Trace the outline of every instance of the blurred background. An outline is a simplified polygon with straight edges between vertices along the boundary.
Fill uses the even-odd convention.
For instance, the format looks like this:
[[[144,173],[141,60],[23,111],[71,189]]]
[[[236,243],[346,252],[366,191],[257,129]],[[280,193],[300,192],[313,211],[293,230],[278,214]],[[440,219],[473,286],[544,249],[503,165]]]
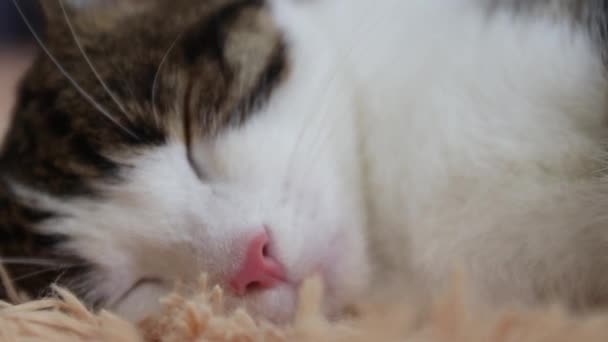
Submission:
[[[0,0],[0,135],[4,132],[11,108],[14,102],[15,88],[19,78],[23,73],[31,61],[32,57],[36,50],[36,46],[31,34],[18,11],[16,10],[13,0]],[[16,0],[26,16],[39,32],[40,28],[40,24],[41,20],[37,6],[38,1],[32,0]]]
[[[0,0],[0,44],[5,47],[30,41],[31,34],[28,29],[24,24],[22,19],[19,13],[16,9],[12,0]],[[16,0],[28,18],[38,27],[39,21],[39,13],[36,5],[39,1],[29,0]]]

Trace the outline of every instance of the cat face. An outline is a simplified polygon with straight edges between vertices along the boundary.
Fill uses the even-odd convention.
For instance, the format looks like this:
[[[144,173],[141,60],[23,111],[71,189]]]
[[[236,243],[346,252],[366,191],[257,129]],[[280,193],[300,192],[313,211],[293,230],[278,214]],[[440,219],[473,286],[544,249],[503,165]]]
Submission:
[[[44,45],[51,57],[42,54],[24,80],[14,120],[4,144],[0,198],[6,205],[0,212],[0,251],[20,286],[37,295],[52,280],[69,287],[92,304],[106,306],[136,320],[155,308],[157,298],[171,290],[176,279],[192,285],[203,272],[226,289],[228,305],[248,307],[252,312],[279,322],[292,315],[297,287],[305,277],[318,273],[325,280],[328,313],[337,312],[365,287],[368,270],[363,231],[365,221],[360,183],[355,98],[340,64],[320,31],[300,16],[292,16],[298,5],[282,2],[273,6],[260,1],[207,1],[203,3],[182,0],[149,2],[131,1],[116,3],[112,9],[74,7],[59,1],[45,2],[48,28]],[[59,266],[41,270],[37,265],[13,265],[10,260],[39,260]]]

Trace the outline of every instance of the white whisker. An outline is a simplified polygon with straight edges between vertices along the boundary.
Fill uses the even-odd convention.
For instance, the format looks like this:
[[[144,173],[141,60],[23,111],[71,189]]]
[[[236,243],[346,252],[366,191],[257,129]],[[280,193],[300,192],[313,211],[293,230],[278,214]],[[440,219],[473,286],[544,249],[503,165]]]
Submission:
[[[175,39],[161,59],[157,70],[154,77],[152,87],[152,94],[151,92],[152,100],[152,109],[156,117],[158,115],[156,107],[156,98],[157,84],[159,76],[164,65],[168,57],[178,41],[182,35],[181,32]]]
[[[71,20],[68,15],[62,0],[59,0],[63,15],[70,30],[72,36],[84,59],[93,73],[104,89],[125,116],[129,117],[128,113],[125,108],[123,104],[113,91],[109,88],[93,64],[88,55],[84,49],[78,36],[74,28]]]
[[[60,270],[65,270],[73,267],[77,267],[77,265],[71,265],[69,266],[63,266],[51,267],[40,270],[35,271],[22,275],[18,277],[13,277],[13,279],[12,280],[16,282],[19,281],[25,280],[45,273]]]
[[[328,112],[329,106],[329,101],[322,101],[323,105],[319,107],[318,111],[322,114],[318,123],[317,129],[313,131],[316,135],[311,141],[312,143],[307,146],[308,151],[304,151],[303,157],[305,161],[309,161],[306,166],[306,167],[299,169],[299,174],[293,175],[291,176],[295,179],[294,184],[300,184],[300,177],[304,177],[312,171],[314,167],[318,166],[319,162],[314,158],[337,127],[337,122],[341,118]],[[345,90],[336,90],[340,92]]]
[[[319,115],[316,121],[312,120],[303,126],[300,130],[287,164],[285,179],[291,176],[295,162],[294,161],[295,156],[300,156],[302,147],[308,149],[307,154],[303,157],[310,158],[312,165],[313,158],[317,152],[323,145],[324,140],[328,138],[333,131],[334,126],[333,124],[339,119],[333,116],[333,120],[328,121],[327,115]],[[336,94],[326,91],[322,99],[319,103],[316,109],[322,112],[326,111],[329,100]],[[357,50],[357,45],[363,43],[360,41],[353,41],[351,46],[343,53],[342,60],[350,60],[350,58]],[[311,139],[311,146],[303,146],[304,137],[312,130],[312,134],[317,133],[316,139]],[[326,84],[326,88],[330,89],[336,80],[337,74],[333,73],[324,84]],[[371,20],[369,26],[375,25],[381,22],[382,16],[378,16]],[[356,37],[362,35],[365,30],[372,29],[369,27],[361,27],[362,32],[359,32],[353,36]],[[301,176],[307,173],[300,170]],[[310,171],[310,165],[306,170]],[[294,178],[300,178],[297,174]],[[324,126],[323,126],[324,123],[330,123]],[[369,13],[373,13],[370,8]]]
[[[139,140],[141,139],[130,130],[124,126],[114,118],[111,114],[80,86],[76,80],[72,77],[51,53],[33,27],[31,23],[25,15],[17,0],[12,0],[12,1],[27,27],[41,48],[62,74],[75,88],[96,110],[102,114],[117,126],[132,137]]]
[[[47,259],[27,258],[15,258],[11,257],[7,258],[0,256],[0,263],[8,265],[26,265],[39,266],[60,267],[73,266],[77,266],[82,265],[75,263],[63,263],[58,260]]]
[[[321,145],[322,147],[322,139],[320,139],[325,133],[330,134],[332,130],[331,128],[326,129],[339,119],[333,115],[331,120],[329,120],[328,115],[321,114],[302,125],[299,132],[287,162],[286,172],[284,176],[285,179],[293,175],[292,173],[296,163],[295,162],[294,158],[300,157],[303,151],[300,149],[304,148],[308,149],[308,153],[303,156],[307,157],[315,157],[311,151],[316,152],[316,146]],[[330,99],[335,95],[329,91],[323,92],[323,97],[314,110],[319,113],[325,113],[329,104]],[[326,85],[326,89],[330,89],[337,80],[337,73],[328,74],[327,81],[322,83]],[[305,141],[304,137],[308,134],[314,134],[317,134],[316,139],[309,140],[312,142],[308,147],[303,142]],[[353,48],[344,56],[347,56],[353,52]],[[324,123],[330,123],[330,125],[323,126]]]

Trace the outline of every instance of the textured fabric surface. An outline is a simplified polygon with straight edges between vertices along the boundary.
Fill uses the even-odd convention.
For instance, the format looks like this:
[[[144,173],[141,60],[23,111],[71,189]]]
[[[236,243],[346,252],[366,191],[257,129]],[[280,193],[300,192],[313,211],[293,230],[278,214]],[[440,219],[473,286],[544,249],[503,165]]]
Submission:
[[[495,311],[479,310],[466,303],[466,292],[462,286],[458,286],[426,308],[397,303],[380,307],[364,306],[357,317],[337,323],[325,320],[319,313],[322,292],[321,283],[313,279],[305,283],[300,294],[299,308],[293,324],[280,327],[254,321],[245,311],[239,310],[228,314],[222,310],[222,290],[207,288],[203,280],[198,294],[187,298],[176,293],[163,300],[165,310],[157,316],[151,317],[136,325],[131,324],[108,312],[91,313],[69,292],[56,288],[57,297],[49,299],[15,305],[0,302],[0,342],[19,341],[122,341],[127,342],[148,341],[152,342],[239,341],[373,341],[464,342],[599,341],[608,341],[608,314],[585,317],[570,316],[559,309],[531,311]]]

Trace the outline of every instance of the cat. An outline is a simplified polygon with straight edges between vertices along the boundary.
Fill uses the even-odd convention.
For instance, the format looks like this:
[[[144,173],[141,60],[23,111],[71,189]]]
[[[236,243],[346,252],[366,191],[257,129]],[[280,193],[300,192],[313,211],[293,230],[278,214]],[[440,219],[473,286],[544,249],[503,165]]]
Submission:
[[[329,316],[338,315],[360,295],[386,290],[391,285],[426,296],[439,292],[458,265],[466,272],[481,301],[494,304],[521,303],[527,306],[560,300],[576,308],[600,307],[608,294],[607,222],[608,189],[604,180],[608,110],[607,48],[608,8],[605,1],[389,0],[230,0],[82,1],[44,0],[46,32],[37,34],[42,51],[22,82],[14,115],[0,158],[0,255],[18,287],[34,296],[44,295],[52,282],[70,288],[93,307],[105,307],[136,321],[157,309],[157,299],[171,290],[176,279],[192,285],[202,272],[226,289],[228,306],[246,306],[255,316],[283,323],[293,316],[297,286],[307,277],[319,273],[326,289],[325,310]]]

